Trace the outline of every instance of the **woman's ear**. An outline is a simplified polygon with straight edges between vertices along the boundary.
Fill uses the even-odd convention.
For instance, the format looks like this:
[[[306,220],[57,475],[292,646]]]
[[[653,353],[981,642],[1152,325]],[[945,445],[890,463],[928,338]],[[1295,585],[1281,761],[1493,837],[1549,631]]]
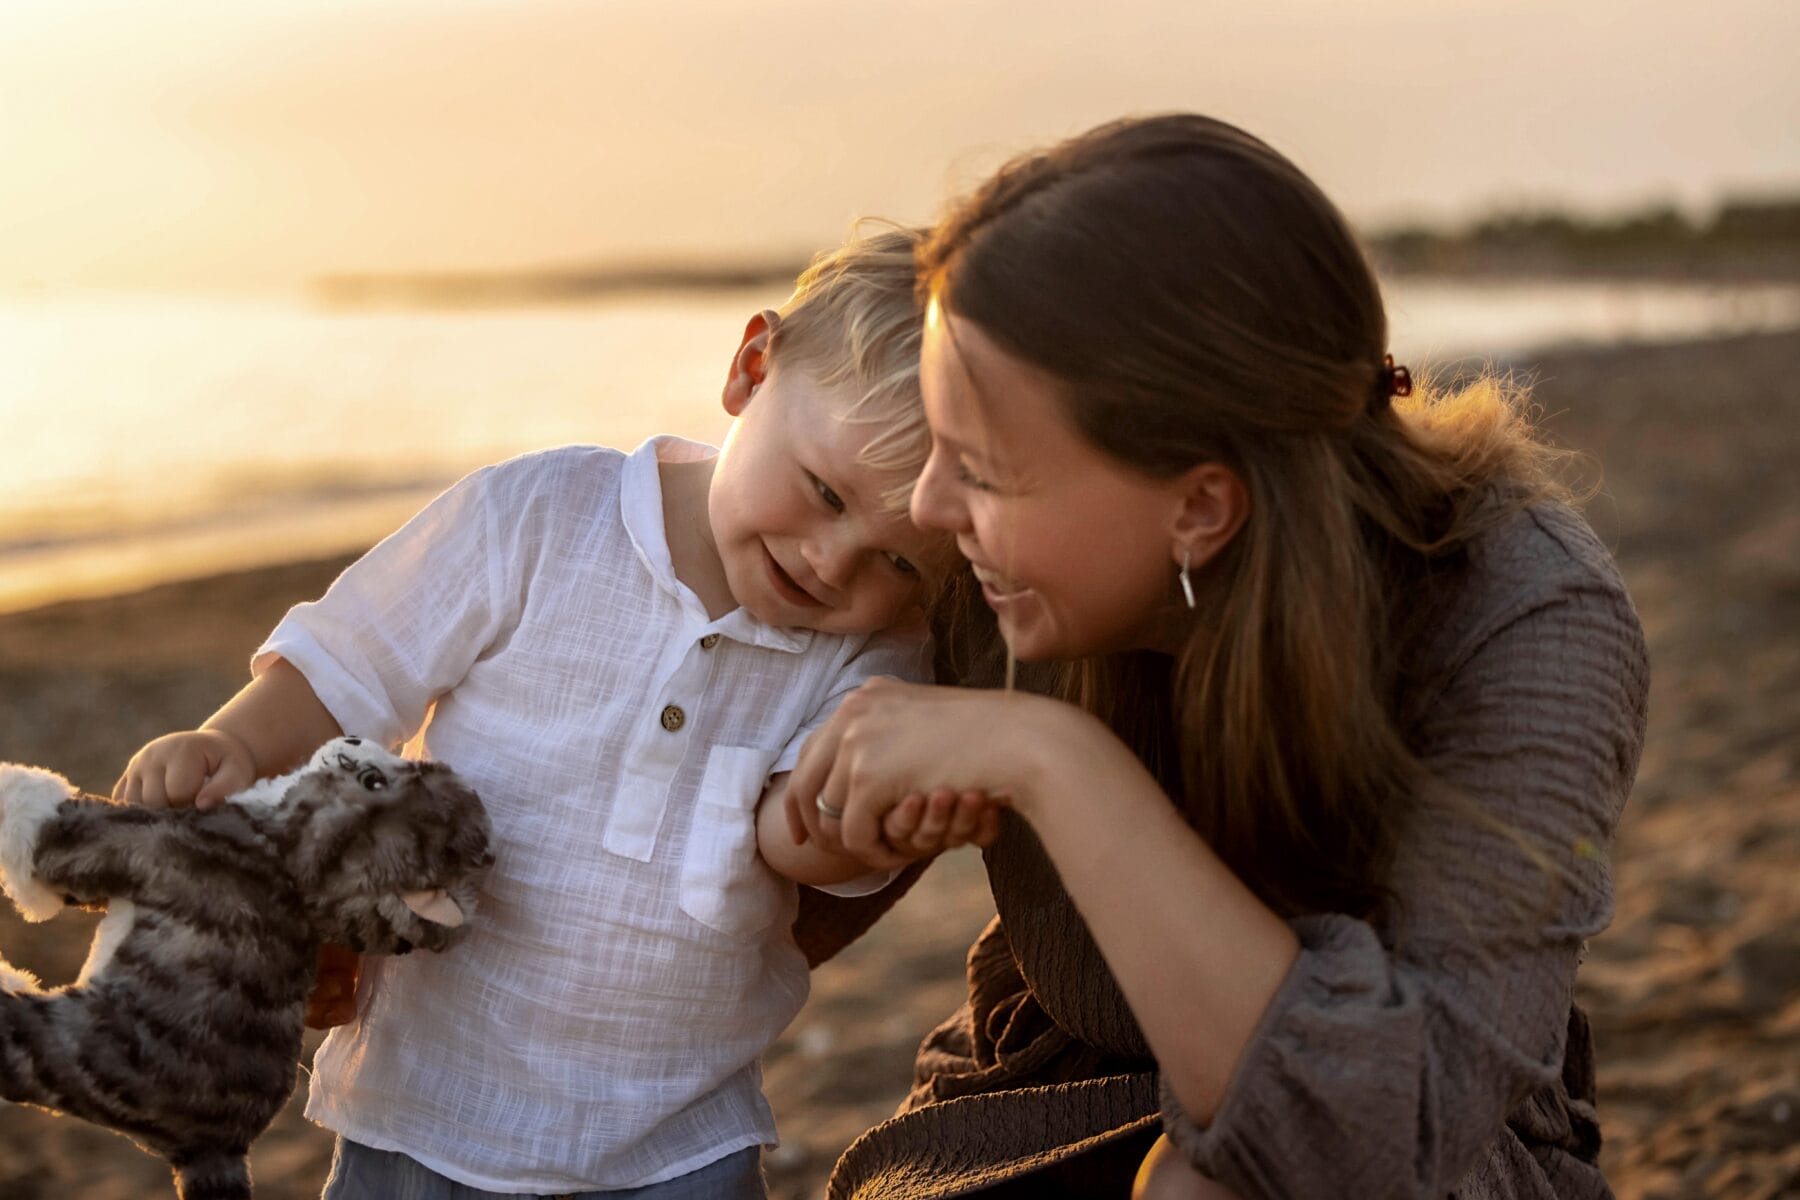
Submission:
[[[741,415],[755,390],[767,375],[769,344],[780,323],[780,315],[773,310],[766,309],[751,317],[746,327],[738,349],[734,354],[723,391],[722,400],[725,411],[734,418]]]
[[[1197,464],[1173,481],[1176,505],[1169,527],[1173,560],[1179,565],[1185,557],[1192,568],[1202,565],[1226,547],[1242,526],[1250,511],[1250,495],[1239,474],[1225,463],[1210,461]]]

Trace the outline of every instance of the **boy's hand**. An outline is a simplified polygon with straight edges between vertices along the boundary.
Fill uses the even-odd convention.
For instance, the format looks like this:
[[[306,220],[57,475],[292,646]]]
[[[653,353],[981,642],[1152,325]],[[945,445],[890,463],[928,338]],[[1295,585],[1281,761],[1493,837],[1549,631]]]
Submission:
[[[346,947],[330,943],[321,946],[318,956],[315,986],[307,1001],[305,1023],[308,1028],[325,1029],[346,1023],[355,1015],[355,998],[361,957]]]
[[[238,737],[215,728],[167,734],[145,745],[134,755],[112,790],[113,800],[152,807],[183,806],[191,803],[202,809],[215,807],[226,798],[256,781],[256,764],[249,748]]]
[[[884,815],[881,826],[883,839],[895,853],[915,858],[927,857],[968,844],[989,847],[999,837],[1001,814],[1005,805],[978,790],[958,792],[942,787],[928,796],[916,793],[910,794]]]

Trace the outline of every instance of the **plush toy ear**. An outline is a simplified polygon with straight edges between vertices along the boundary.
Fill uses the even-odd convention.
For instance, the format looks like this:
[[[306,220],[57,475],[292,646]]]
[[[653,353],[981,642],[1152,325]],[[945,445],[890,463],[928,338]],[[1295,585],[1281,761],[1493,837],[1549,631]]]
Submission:
[[[462,925],[465,915],[452,898],[442,888],[401,893],[400,898],[407,908],[420,917],[435,924],[453,928]]]

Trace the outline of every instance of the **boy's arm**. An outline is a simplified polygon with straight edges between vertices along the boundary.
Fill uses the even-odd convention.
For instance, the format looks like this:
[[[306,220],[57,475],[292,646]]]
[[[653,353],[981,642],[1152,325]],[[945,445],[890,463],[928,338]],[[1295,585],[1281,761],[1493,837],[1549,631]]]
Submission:
[[[280,774],[300,764],[320,746],[343,733],[336,720],[317,697],[304,675],[284,659],[276,659],[256,678],[202,724],[202,730],[217,730],[236,738],[249,752],[259,778]]]
[[[135,754],[113,789],[114,800],[154,807],[192,802],[208,808],[265,776],[280,774],[303,761],[318,746],[342,733],[337,723],[316,696],[302,672],[279,658],[196,730],[172,733],[148,743]]]
[[[785,801],[788,773],[784,772],[771,778],[759,801],[756,816],[758,852],[775,872],[797,883],[816,886],[838,884],[871,874],[874,868],[850,855],[824,850],[816,839],[796,844],[787,818]]]

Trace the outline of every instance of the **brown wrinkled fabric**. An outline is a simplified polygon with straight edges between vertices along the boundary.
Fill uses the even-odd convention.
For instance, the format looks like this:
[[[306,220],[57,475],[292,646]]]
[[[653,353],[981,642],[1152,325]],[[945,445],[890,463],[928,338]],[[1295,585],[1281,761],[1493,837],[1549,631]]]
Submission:
[[[1508,837],[1421,793],[1389,881],[1397,900],[1366,920],[1328,913],[1293,920],[1303,950],[1245,1050],[1210,1126],[1198,1127],[1159,1077],[1136,1021],[1036,837],[1014,818],[986,857],[998,915],[969,953],[969,1001],[925,1039],[916,1061],[914,1087],[899,1112],[848,1147],[828,1183],[829,1200],[920,1200],[991,1191],[995,1197],[1126,1196],[1142,1150],[1159,1130],[1204,1173],[1246,1200],[1335,1195],[1603,1200],[1612,1194],[1595,1163],[1600,1141],[1588,1024],[1571,996],[1582,946],[1612,915],[1606,847],[1642,750],[1648,674],[1640,626],[1608,557],[1585,524],[1569,510],[1548,504],[1522,513],[1471,547],[1467,564],[1421,597],[1431,635],[1407,671],[1400,721],[1430,775],[1559,858],[1567,878],[1551,888]]]

